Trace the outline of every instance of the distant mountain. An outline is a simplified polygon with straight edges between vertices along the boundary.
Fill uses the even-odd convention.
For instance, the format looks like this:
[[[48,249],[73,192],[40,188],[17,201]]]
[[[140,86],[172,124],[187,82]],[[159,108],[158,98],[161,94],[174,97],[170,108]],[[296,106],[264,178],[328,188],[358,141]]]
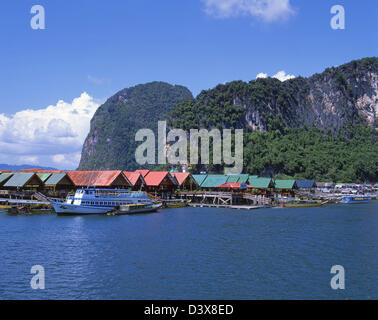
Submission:
[[[0,171],[3,170],[19,171],[23,169],[34,169],[36,168],[46,170],[57,170],[56,168],[48,167],[43,167],[36,165],[16,165],[0,164]]]
[[[140,143],[135,142],[135,134],[140,129],[146,128],[151,129],[157,134],[157,122],[166,118],[167,114],[179,103],[193,98],[191,93],[186,87],[160,82],[153,82],[145,84],[141,84],[134,87],[123,89],[107,100],[103,105],[99,107],[91,121],[91,128],[83,147],[79,168],[80,170],[101,169],[121,169],[134,170],[140,167],[135,160],[135,152],[136,148]]]

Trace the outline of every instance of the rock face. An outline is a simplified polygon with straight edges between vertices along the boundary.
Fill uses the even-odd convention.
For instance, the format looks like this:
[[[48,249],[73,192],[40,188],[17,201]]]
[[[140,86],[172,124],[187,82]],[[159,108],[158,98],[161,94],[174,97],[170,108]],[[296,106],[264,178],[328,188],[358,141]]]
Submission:
[[[378,58],[365,58],[337,67],[328,68],[323,73],[314,75],[308,78],[300,77],[283,82],[270,78],[253,80],[248,83],[237,81],[218,86],[213,89],[201,92],[196,99],[180,104],[170,115],[171,125],[189,129],[188,125],[207,128],[225,126],[231,128],[243,128],[249,131],[267,131],[270,123],[274,119],[284,126],[290,127],[313,126],[334,132],[344,125],[348,125],[362,120],[368,125],[377,127],[378,107]],[[195,112],[198,116],[192,117]],[[190,121],[181,121],[185,119]]]
[[[91,121],[91,128],[83,147],[79,170],[102,169],[122,169],[133,170],[139,167],[135,161],[135,151],[140,142],[135,143],[135,133],[142,128],[152,129],[156,133],[158,120],[167,119],[169,127],[180,128],[187,130],[197,128],[243,128],[245,132],[258,131],[264,132],[286,127],[295,128],[306,126],[314,126],[330,133],[336,132],[341,128],[356,123],[363,123],[367,126],[378,127],[378,58],[373,57],[354,61],[341,66],[329,68],[322,73],[307,78],[299,77],[282,82],[271,78],[254,80],[249,82],[236,81],[220,85],[210,90],[202,91],[194,100],[189,90],[181,86],[174,86],[161,82],[154,82],[122,90],[107,100],[97,111]]]
[[[83,146],[81,159],[79,167],[80,170],[119,169],[135,170],[140,167],[135,161],[135,151],[140,142],[135,143],[135,134],[140,129],[146,128],[151,129],[156,133],[158,120],[163,120],[173,107],[181,102],[193,98],[191,92],[186,88],[182,86],[175,86],[162,82],[153,82],[121,90],[106,101],[103,105],[99,107],[91,121],[91,128]]]

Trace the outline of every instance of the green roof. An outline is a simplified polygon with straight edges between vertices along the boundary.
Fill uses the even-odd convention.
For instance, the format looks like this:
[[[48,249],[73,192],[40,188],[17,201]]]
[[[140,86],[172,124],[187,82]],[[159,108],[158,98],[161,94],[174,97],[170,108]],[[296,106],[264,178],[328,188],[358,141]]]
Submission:
[[[54,186],[58,184],[63,178],[67,176],[67,174],[65,173],[54,173],[45,181],[45,185],[52,186]]]
[[[295,180],[275,180],[275,188],[280,189],[293,189],[295,185]]]
[[[227,182],[227,176],[223,175],[207,175],[207,177],[203,182],[201,186],[201,188],[214,188]]]
[[[251,176],[249,179],[249,183],[248,184],[255,188],[265,189],[269,188],[270,184],[271,184],[271,180],[270,178],[256,177]]]
[[[50,177],[52,173],[37,173],[38,177],[43,181],[41,182],[44,182]]]
[[[205,174],[196,174],[192,175],[192,176],[198,185],[198,186],[202,186],[201,185],[206,178],[208,176]]]
[[[17,172],[13,174],[13,175],[4,185],[4,187],[22,187],[27,184],[28,181],[35,175],[38,177],[35,173],[23,172]]]
[[[249,175],[247,174],[240,174],[236,175],[228,175],[227,178],[227,182],[235,183],[239,183],[246,182],[248,181]]]
[[[10,178],[13,174],[14,173],[4,173],[0,174],[0,184],[4,183],[4,182]]]
[[[237,175],[230,175],[232,176],[227,176],[227,182],[235,183],[238,182],[239,176]]]

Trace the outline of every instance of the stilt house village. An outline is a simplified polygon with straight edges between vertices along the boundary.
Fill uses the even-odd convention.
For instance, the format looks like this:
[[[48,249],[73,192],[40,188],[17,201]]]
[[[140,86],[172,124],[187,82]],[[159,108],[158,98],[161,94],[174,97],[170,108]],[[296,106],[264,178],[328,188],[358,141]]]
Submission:
[[[268,203],[276,197],[292,197],[298,195],[312,194],[353,193],[374,192],[378,189],[378,185],[339,184],[330,182],[317,182],[313,180],[281,180],[245,174],[233,175],[207,174],[192,174],[188,172],[176,172],[143,170],[129,171],[116,170],[108,171],[69,171],[34,169],[24,169],[17,172],[12,172],[5,170],[0,170],[0,198],[4,200],[9,199],[19,199],[44,200],[48,198],[65,198],[68,194],[73,193],[80,188],[94,187],[104,189],[124,189],[146,192],[149,196],[161,199],[206,197],[204,195],[216,194],[220,195],[229,194],[242,194],[245,201],[264,198],[263,203]]]

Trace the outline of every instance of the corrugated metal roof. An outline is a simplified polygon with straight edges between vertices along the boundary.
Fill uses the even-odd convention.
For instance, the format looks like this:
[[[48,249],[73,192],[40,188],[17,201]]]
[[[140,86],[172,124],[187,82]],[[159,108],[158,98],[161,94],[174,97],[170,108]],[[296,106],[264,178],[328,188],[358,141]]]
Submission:
[[[227,182],[230,183],[237,183],[239,179],[239,176],[237,175],[229,175],[231,176],[227,176]]]
[[[121,170],[117,170],[115,171],[68,171],[67,173],[69,177],[73,182],[77,186],[100,186],[107,187],[111,186],[116,179],[120,178],[124,180],[125,184],[130,185],[128,179],[123,175]]]
[[[52,173],[37,173],[38,177],[43,181],[41,182],[44,182],[50,177]]]
[[[223,175],[207,175],[206,179],[203,182],[201,186],[203,188],[214,188],[227,182],[227,176]]]
[[[123,173],[127,178],[130,182],[132,186],[135,186],[139,179],[141,179],[143,185],[144,183],[145,185],[145,180],[140,172],[131,172],[123,171]]]
[[[0,176],[0,185],[6,181],[11,177],[12,177],[13,173],[1,173]]]
[[[164,178],[167,178],[171,180],[173,182],[172,183],[176,184],[177,180],[173,178],[169,172],[167,171],[151,171],[146,175],[145,179],[147,187],[148,186],[158,186],[163,182]]]
[[[146,177],[146,175],[151,171],[146,169],[143,170],[139,169],[140,170],[135,170],[135,172],[140,173],[141,173],[144,178]]]
[[[258,177],[252,177],[252,175],[249,179],[249,185],[250,185],[254,188],[266,189],[269,188],[270,185],[272,180],[270,178]]]
[[[65,178],[66,176],[70,181],[71,179],[69,177],[66,173],[54,173],[45,181],[45,185],[51,186],[55,186],[59,184],[61,180]],[[72,183],[73,185],[73,182],[71,181]]]
[[[294,188],[295,184],[295,180],[275,180],[275,188],[280,189],[290,189]]]
[[[196,174],[192,175],[192,176],[199,186],[201,186],[204,180],[206,179],[207,175],[205,174]]]
[[[249,177],[249,175],[247,174],[240,174],[236,175],[228,175],[227,182],[232,182],[230,183],[235,182],[235,183],[237,182],[241,183],[243,182],[247,182]]]
[[[21,187],[25,186],[28,182],[30,180],[35,176],[38,181],[39,179],[39,184],[42,184],[42,182],[38,176],[34,173],[30,172],[17,172],[13,174],[13,175],[4,185],[4,187]]]
[[[313,180],[296,180],[296,186],[299,188],[310,188],[314,187],[315,183],[315,181]]]

